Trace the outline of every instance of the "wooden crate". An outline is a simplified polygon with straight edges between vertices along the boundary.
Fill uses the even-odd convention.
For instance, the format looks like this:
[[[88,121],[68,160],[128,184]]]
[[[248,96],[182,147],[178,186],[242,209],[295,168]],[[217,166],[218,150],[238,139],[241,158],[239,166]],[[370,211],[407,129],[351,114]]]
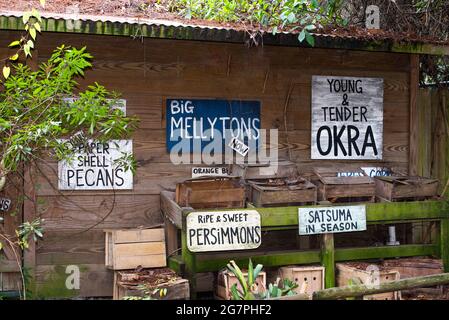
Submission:
[[[348,169],[341,168],[341,169],[329,167],[314,167],[314,172],[316,176],[316,184],[318,188],[318,201],[329,201],[333,203],[344,202],[374,202],[375,198],[375,186],[374,179],[366,175],[366,174],[361,168],[355,168],[350,171],[360,174],[357,176],[339,176],[339,174],[347,171]]]
[[[191,207],[195,209],[218,208],[241,208],[245,207],[245,189],[236,178],[199,178],[185,181],[176,185],[176,201],[179,206],[184,207]]]
[[[105,264],[107,268],[115,270],[135,269],[140,266],[144,268],[155,267],[162,267],[166,266],[166,258],[165,237],[163,228],[155,229],[133,229],[105,230]]]
[[[296,163],[289,161],[280,161],[270,165],[264,165],[262,164],[254,165],[232,164],[230,169],[231,175],[240,177],[245,180],[263,179],[276,178],[293,178],[298,176],[298,171]]]
[[[231,299],[230,288],[235,284],[237,284],[237,288],[241,290],[241,286],[236,276],[227,270],[219,271],[217,278],[216,291],[216,296],[218,299],[229,300]],[[259,292],[264,292],[266,289],[266,273],[262,270],[258,275],[256,282]],[[247,277],[247,272],[243,272],[246,279]]]
[[[375,177],[375,185],[376,197],[381,201],[394,201],[417,200],[423,200],[435,197],[438,195],[438,180],[421,177],[399,176],[390,176],[388,177]]]
[[[157,269],[134,271],[114,271],[114,277],[113,300],[121,300],[125,297],[143,297],[145,294],[145,290],[142,290],[142,286],[146,288],[146,291],[150,292],[157,288],[167,288],[167,294],[160,298],[159,293],[151,294],[152,298],[163,300],[186,300],[190,298],[190,292],[188,280],[178,277],[173,270],[167,268]],[[149,276],[152,272],[154,274],[153,279],[149,282]]]
[[[396,270],[388,269],[378,265],[379,267],[379,274],[377,275],[371,271],[366,270],[371,263],[353,262],[355,263],[336,263],[336,280],[337,286],[345,286],[350,285],[351,281],[359,281],[366,285],[372,285],[376,283],[383,283],[400,279],[400,273]],[[400,300],[400,291],[363,296],[363,300]]]
[[[303,287],[304,283],[307,283],[307,285],[305,293],[311,296],[315,291],[324,290],[324,267],[318,266],[286,266],[280,268],[278,274],[281,279],[290,279],[298,284],[298,290]]]
[[[398,259],[389,259],[383,261],[383,265],[387,267],[395,270],[399,272],[402,279],[422,276],[439,274],[444,273],[443,263],[441,259],[423,258],[402,258]]]
[[[301,177],[298,177],[293,179],[279,178],[274,179],[254,180],[249,182],[251,201],[256,207],[299,205],[316,204],[317,198],[317,189],[315,185]]]

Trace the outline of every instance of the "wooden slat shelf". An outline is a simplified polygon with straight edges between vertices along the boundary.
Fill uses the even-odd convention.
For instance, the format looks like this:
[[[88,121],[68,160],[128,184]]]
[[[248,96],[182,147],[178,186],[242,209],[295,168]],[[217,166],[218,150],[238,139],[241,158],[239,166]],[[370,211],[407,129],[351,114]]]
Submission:
[[[171,208],[167,212],[163,209],[164,214],[176,221],[181,220],[181,248],[179,253],[171,256],[168,263],[170,267],[179,272],[190,281],[192,294],[195,298],[195,283],[196,273],[215,271],[222,269],[232,257],[238,265],[246,266],[249,257],[256,263],[260,263],[267,267],[290,265],[301,265],[319,263],[326,268],[325,279],[326,287],[330,287],[335,281],[334,267],[336,262],[345,261],[421,256],[436,256],[442,259],[445,272],[449,272],[449,202],[436,200],[405,202],[366,203],[366,210],[367,224],[382,224],[405,223],[420,221],[440,221],[440,237],[430,244],[412,244],[393,246],[382,246],[347,248],[334,248],[333,241],[321,250],[294,251],[263,251],[259,250],[239,251],[234,251],[223,253],[194,254],[187,249],[186,239],[185,218],[193,210],[177,206],[171,193],[165,192],[161,194],[162,208]],[[257,210],[261,216],[261,222],[263,230],[281,228],[298,228],[298,209],[302,206],[274,207],[252,207],[252,209]],[[326,250],[326,257],[323,261],[323,250]],[[236,210],[220,208],[219,211],[228,210]],[[321,206],[306,206],[319,208]],[[206,211],[213,211],[211,208]]]

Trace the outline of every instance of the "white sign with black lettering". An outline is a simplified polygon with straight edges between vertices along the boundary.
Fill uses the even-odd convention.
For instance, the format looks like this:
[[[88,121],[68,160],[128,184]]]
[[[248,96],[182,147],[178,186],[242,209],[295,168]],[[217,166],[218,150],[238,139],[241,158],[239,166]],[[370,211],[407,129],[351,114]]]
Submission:
[[[307,235],[329,233],[334,233],[349,232],[362,231],[366,230],[366,207],[363,205],[359,205],[355,206],[345,206],[323,207],[299,208],[299,235]]]
[[[229,171],[227,167],[193,167],[192,170],[192,178],[205,177],[224,177],[229,176]]]
[[[88,140],[88,146],[81,144],[74,146],[75,150],[75,156],[71,162],[65,161],[59,161],[58,165],[59,181],[58,185],[60,190],[127,190],[133,188],[133,175],[131,170],[125,171],[123,167],[118,165],[117,161],[127,155],[132,154],[132,140],[112,140],[104,143],[91,140]]]
[[[245,250],[258,248],[261,243],[261,223],[260,214],[255,210],[232,210],[234,211],[210,212],[193,212],[188,215],[186,220],[187,232],[187,243],[188,249],[192,252],[204,252],[234,250]]]
[[[383,79],[378,78],[321,76],[312,76],[312,114],[311,155],[311,159],[349,159],[353,160],[368,159],[382,159],[383,137]]]
[[[392,172],[390,169],[383,167],[362,167],[359,169],[363,170],[366,175],[370,177],[383,176],[392,176]],[[363,173],[359,171],[349,171],[345,172],[339,172],[337,173],[337,177],[350,177],[363,176]]]
[[[249,147],[246,145],[241,141],[235,137],[233,137],[228,146],[239,154],[244,157],[245,156],[247,155],[249,151]]]
[[[8,211],[10,209],[11,201],[10,199],[6,198],[0,198],[0,211]]]

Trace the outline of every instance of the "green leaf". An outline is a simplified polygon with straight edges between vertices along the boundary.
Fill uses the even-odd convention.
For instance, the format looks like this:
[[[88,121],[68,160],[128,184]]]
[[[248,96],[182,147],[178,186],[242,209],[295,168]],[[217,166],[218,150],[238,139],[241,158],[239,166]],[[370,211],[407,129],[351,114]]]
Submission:
[[[275,35],[277,34],[277,28],[278,30],[277,26],[274,26],[272,30],[272,34]]]
[[[12,42],[7,46],[10,47],[14,47],[20,45],[20,42],[21,41],[17,40]]]
[[[2,250],[3,246],[2,242],[0,242],[0,250]]]
[[[30,48],[34,48],[34,42],[32,40],[28,40],[27,43],[27,44]]]
[[[10,67],[6,66],[4,66],[3,69],[2,73],[3,73],[4,78],[7,79],[9,77],[11,69],[10,71]]]
[[[254,282],[253,266],[252,261],[253,260],[249,259],[248,270],[248,285],[251,286]]]
[[[254,268],[254,278],[255,280],[261,271],[263,267],[263,265],[259,264]]]
[[[29,29],[29,33],[33,40],[37,39],[36,38],[36,29],[33,27]]]
[[[16,61],[17,60],[19,56],[18,53],[15,54],[9,57],[9,60],[14,61]]]
[[[35,22],[37,23],[34,23],[34,28],[39,32],[41,32],[41,27],[39,22]]]
[[[308,31],[306,34],[306,40],[309,45],[313,47],[315,44],[315,39]]]
[[[300,33],[298,37],[299,42],[303,42],[306,36],[305,31],[305,29],[303,29]]]
[[[22,18],[23,24],[27,24],[31,16],[31,12],[24,12]]]

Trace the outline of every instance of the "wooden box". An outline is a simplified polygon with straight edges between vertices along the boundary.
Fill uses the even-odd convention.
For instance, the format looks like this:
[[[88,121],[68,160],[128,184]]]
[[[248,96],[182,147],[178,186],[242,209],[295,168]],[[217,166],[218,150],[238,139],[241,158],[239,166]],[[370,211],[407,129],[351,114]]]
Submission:
[[[166,300],[186,300],[190,298],[189,281],[176,276],[175,272],[167,268],[160,269],[146,269],[138,271],[114,271],[114,277],[113,300],[121,300],[125,297],[142,297],[149,294],[155,299]],[[159,292],[153,293],[156,288],[167,289],[166,296],[160,297]]]
[[[166,267],[166,258],[165,237],[163,227],[156,229],[131,229],[109,230],[105,230],[106,235],[105,242],[105,264],[107,268],[115,270],[135,269],[140,266],[144,268],[157,267]]]
[[[238,179],[232,178],[201,178],[199,179],[193,179],[177,184],[176,189],[176,201],[179,206],[184,207],[191,207],[195,209],[218,208],[245,208],[245,188],[239,184]]]
[[[216,288],[216,298],[226,300],[231,300],[231,295],[230,290],[233,285],[237,283],[237,288],[241,290],[241,286],[236,276],[227,270],[223,270],[218,273],[217,283]],[[264,292],[266,289],[266,273],[262,270],[258,275],[256,282],[259,292]],[[247,277],[247,273],[243,272],[246,279]]]
[[[358,175],[352,176],[341,176],[341,174],[348,170],[329,167],[315,167],[314,172],[316,176],[316,182],[318,189],[318,201],[329,201],[333,203],[340,202],[374,202],[375,198],[375,186],[374,179],[366,175],[366,173],[360,168],[350,170]]]
[[[420,177],[400,176],[391,176],[387,177],[375,177],[376,197],[381,201],[390,201],[413,200],[423,200],[435,197],[438,195],[438,180]]]
[[[383,265],[387,267],[395,270],[399,272],[402,279],[422,276],[433,275],[444,273],[443,263],[441,259],[421,258],[403,258],[399,259],[392,259],[384,260]]]
[[[269,165],[260,164],[254,165],[232,164],[230,169],[231,175],[240,177],[246,180],[262,179],[277,178],[295,178],[298,174],[297,164],[293,162],[289,161],[280,161]]]
[[[315,204],[317,200],[317,189],[315,185],[308,181],[300,177],[292,179],[280,178],[273,179],[255,180],[249,182],[249,186],[251,190],[249,193],[251,198],[250,201],[257,207],[271,206]]]
[[[290,279],[298,284],[297,293],[299,293],[299,291],[303,286],[304,283],[307,283],[307,285],[305,293],[311,296],[315,291],[324,290],[324,272],[325,268],[320,266],[286,266],[279,269],[279,276],[281,279]]]
[[[383,283],[400,279],[400,275],[398,271],[383,267],[376,264],[379,269],[378,274],[369,268],[370,263],[358,262],[352,263],[336,263],[336,280],[337,286],[345,286],[350,285],[351,281],[354,281],[362,283],[366,285],[374,285],[377,283]],[[400,300],[400,291],[396,292],[391,292],[369,295],[363,297],[364,300]]]

